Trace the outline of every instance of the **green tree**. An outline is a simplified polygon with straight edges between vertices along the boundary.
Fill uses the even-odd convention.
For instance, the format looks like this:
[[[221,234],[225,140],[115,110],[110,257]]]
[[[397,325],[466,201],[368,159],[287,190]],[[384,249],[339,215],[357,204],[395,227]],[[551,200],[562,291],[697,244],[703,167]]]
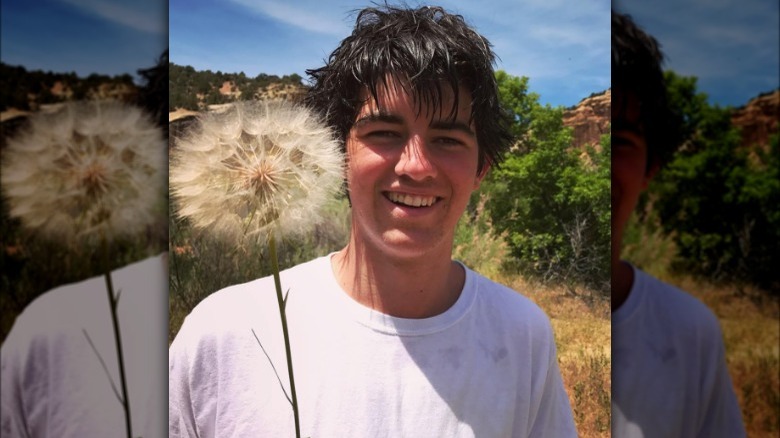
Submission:
[[[301,76],[295,73],[292,74],[284,77],[285,82],[289,83],[293,85],[300,85],[302,80]]]
[[[671,71],[667,71],[664,75],[667,86],[669,105],[675,114],[679,116],[680,125],[677,129],[676,137],[681,143],[685,144],[687,140],[691,140],[696,134],[697,130],[701,124],[704,113],[709,110],[709,106],[707,102],[707,95],[697,90],[697,78],[681,76]],[[687,147],[694,146],[688,142]]]
[[[482,191],[488,194],[488,208],[497,231],[506,235],[514,263],[523,273],[551,282],[564,284],[572,293],[583,287],[606,294],[609,290],[610,218],[610,144],[609,135],[603,136],[599,146],[581,150],[572,148],[572,130],[563,126],[563,107],[540,106],[537,94],[527,92],[527,78],[514,78],[500,71],[497,75],[503,105],[515,114],[515,130],[524,136],[524,147],[509,156],[499,168],[495,169],[483,185]]]
[[[667,72],[667,87],[671,103],[683,117],[684,142],[681,149],[651,185],[648,198],[658,213],[664,231],[674,239],[678,252],[673,268],[715,280],[757,285],[770,290],[780,290],[780,279],[776,265],[777,243],[780,239],[780,152],[777,135],[773,136],[768,146],[742,145],[739,131],[731,124],[731,109],[708,105],[705,94],[696,91],[696,79],[682,77]]]
[[[528,78],[512,76],[502,70],[498,70],[495,74],[502,106],[509,114],[514,123],[511,128],[511,132],[517,141],[521,150],[527,151],[527,134],[531,121],[533,111],[538,105],[539,94],[528,92]]]

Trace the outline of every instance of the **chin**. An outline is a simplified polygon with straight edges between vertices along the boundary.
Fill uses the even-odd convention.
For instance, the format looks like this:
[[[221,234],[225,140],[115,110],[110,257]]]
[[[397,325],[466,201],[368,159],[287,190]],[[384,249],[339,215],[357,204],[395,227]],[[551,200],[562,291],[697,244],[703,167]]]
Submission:
[[[439,248],[443,248],[444,242],[441,236],[413,236],[396,230],[391,232],[386,233],[382,236],[383,252],[394,258],[405,259],[411,259],[423,257],[427,257],[435,255]],[[451,251],[452,244],[446,247]]]

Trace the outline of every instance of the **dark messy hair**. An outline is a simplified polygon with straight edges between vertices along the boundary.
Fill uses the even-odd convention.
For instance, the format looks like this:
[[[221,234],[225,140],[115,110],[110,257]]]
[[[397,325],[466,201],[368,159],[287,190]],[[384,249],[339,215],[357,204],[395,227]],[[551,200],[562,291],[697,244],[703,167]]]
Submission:
[[[313,83],[304,101],[323,116],[344,142],[365,100],[365,90],[377,102],[377,87],[387,87],[389,77],[402,84],[418,103],[418,114],[425,105],[434,113],[442,111],[443,87],[451,87],[455,100],[448,117],[455,118],[458,106],[458,90],[462,86],[471,93],[471,120],[474,124],[479,148],[479,172],[487,165],[497,165],[510,144],[509,117],[500,107],[493,67],[495,57],[488,40],[468,26],[462,16],[450,14],[440,7],[423,7],[416,9],[405,9],[388,5],[363,9],[358,13],[354,30],[329,57],[324,67],[306,71]]]
[[[664,59],[658,41],[638,27],[630,16],[617,13],[613,9],[611,31],[611,72],[613,89],[620,89],[625,96],[632,92],[639,101],[639,121],[643,130],[648,152],[647,168],[656,165],[662,165],[670,159],[680,143],[680,120],[669,104],[664,76],[661,66]],[[618,107],[613,106],[612,112],[620,112],[627,103],[624,97],[622,102],[616,102]]]

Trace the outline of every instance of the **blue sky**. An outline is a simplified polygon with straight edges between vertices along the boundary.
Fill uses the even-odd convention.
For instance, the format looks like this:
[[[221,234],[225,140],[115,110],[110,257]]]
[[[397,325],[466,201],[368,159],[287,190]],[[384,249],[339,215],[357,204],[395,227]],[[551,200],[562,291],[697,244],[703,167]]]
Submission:
[[[296,73],[305,78],[305,69],[319,67],[340,41],[350,33],[355,18],[350,12],[371,4],[366,0],[171,0],[169,14],[170,60],[181,65],[190,65],[197,69],[227,72],[243,72],[251,77],[261,73],[281,75]],[[610,85],[609,44],[610,32],[609,6],[605,0],[492,0],[486,1],[445,0],[435,2],[451,11],[459,13],[494,45],[494,50],[501,59],[497,67],[517,76],[528,76],[530,90],[540,94],[541,103],[570,106],[594,92],[605,90]]]
[[[780,2],[772,0],[658,0],[651,2],[639,0],[617,0],[616,9],[632,16],[636,22],[659,41],[667,57],[665,67],[685,76],[697,76],[700,90],[708,94],[711,103],[722,105],[741,106],[758,94],[778,88],[780,84]]]
[[[113,75],[128,73],[137,78],[137,69],[152,67],[167,47],[167,2],[158,0],[137,0],[133,1],[111,0],[1,0],[0,5],[0,58],[4,63],[23,66],[27,69],[60,72],[76,72],[80,77],[94,73]]]

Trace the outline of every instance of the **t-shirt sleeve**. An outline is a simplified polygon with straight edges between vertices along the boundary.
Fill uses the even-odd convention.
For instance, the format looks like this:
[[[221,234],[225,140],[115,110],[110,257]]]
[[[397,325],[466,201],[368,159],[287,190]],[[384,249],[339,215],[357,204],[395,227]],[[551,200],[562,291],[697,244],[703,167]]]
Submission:
[[[22,351],[18,347],[17,333],[12,329],[0,351],[0,398],[0,436],[7,437],[24,437],[28,436],[21,398],[21,377],[22,373],[20,367]]]
[[[191,372],[191,366],[188,351],[188,334],[187,319],[171,345],[169,351],[169,428],[168,437],[173,438],[193,438],[198,437],[190,390]]]
[[[738,438],[746,436],[740,410],[732,384],[725,358],[725,350],[722,338],[722,333],[716,319],[712,316],[709,326],[709,360],[712,365],[709,372],[704,375],[701,382],[702,400],[702,406],[701,425],[699,429],[698,437],[733,437]]]
[[[529,437],[577,437],[577,434],[568,397],[565,391],[558,363],[555,345],[551,327],[547,321],[549,344],[547,359],[547,368],[537,412],[534,418]]]

